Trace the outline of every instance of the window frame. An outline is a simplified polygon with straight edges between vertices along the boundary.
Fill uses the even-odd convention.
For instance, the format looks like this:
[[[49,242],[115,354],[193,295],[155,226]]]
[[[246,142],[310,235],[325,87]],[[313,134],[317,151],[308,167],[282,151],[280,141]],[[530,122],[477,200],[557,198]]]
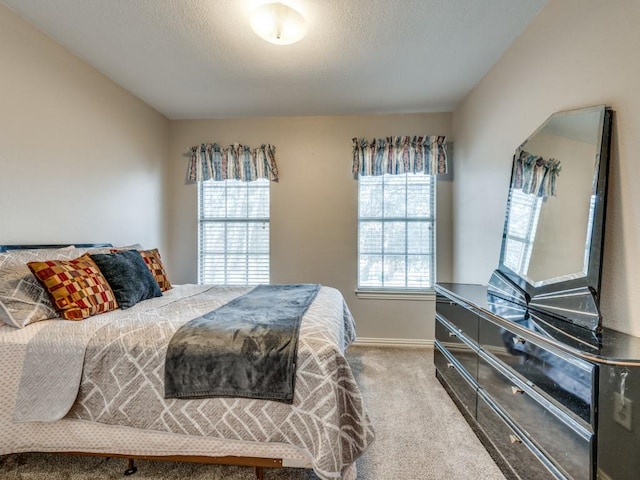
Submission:
[[[436,282],[436,266],[437,262],[436,251],[437,236],[436,232],[437,226],[437,180],[435,176],[407,173],[398,175],[390,175],[358,177],[357,224],[357,267],[356,297],[374,299],[378,298],[391,299],[426,300],[433,299],[435,295],[434,287]],[[413,255],[408,250],[408,241],[407,226],[411,223],[426,223],[431,225],[432,233],[430,237],[430,254],[424,254],[430,261],[431,284],[427,286],[409,287],[385,286],[381,285],[373,286],[366,286],[361,284],[361,256],[366,254],[361,254],[361,243],[362,237],[361,226],[362,222],[382,222],[383,225],[390,222],[405,222],[405,246],[403,254],[390,254],[404,256],[405,260],[404,274],[406,280],[408,273],[407,258]],[[383,178],[388,176],[397,177],[405,177],[405,199],[404,206],[405,216],[384,216],[384,198],[381,206],[382,214],[378,216],[361,216],[361,197],[362,179],[375,178],[381,178],[383,190],[385,182]],[[431,216],[415,217],[407,215],[408,195],[410,182],[409,181],[410,176],[430,176],[429,191],[431,196],[429,200]],[[384,275],[384,245],[382,251],[382,271]]]
[[[198,224],[197,277],[198,284],[212,284],[206,281],[204,263],[208,255],[224,255],[224,283],[217,282],[213,284],[229,286],[253,286],[265,283],[270,283],[270,263],[271,259],[270,244],[270,182],[265,179],[259,179],[249,182],[229,179],[222,181],[209,180],[204,182],[198,182]],[[246,256],[244,275],[246,283],[229,283],[230,274],[227,268],[230,254],[228,250],[228,225],[239,225],[245,224],[249,228],[251,224],[267,225],[267,255],[266,277],[261,277],[254,282],[249,281],[250,277],[249,260],[252,255],[265,255],[265,252],[251,252],[248,242],[244,251],[238,253]],[[227,207],[230,197],[228,193],[230,187],[238,186],[245,187],[248,209],[252,183],[257,188],[266,190],[268,194],[268,200],[267,217],[261,216],[252,217],[248,215],[242,216],[229,216]],[[203,239],[206,234],[202,231],[205,224],[222,223],[225,231],[224,253],[206,253],[203,249]],[[205,188],[211,188],[212,185],[224,189],[225,215],[221,216],[204,217]]]

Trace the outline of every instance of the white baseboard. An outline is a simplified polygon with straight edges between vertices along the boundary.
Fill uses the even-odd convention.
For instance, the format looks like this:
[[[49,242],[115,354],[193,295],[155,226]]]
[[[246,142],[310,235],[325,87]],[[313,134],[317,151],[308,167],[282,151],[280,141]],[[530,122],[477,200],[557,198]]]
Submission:
[[[379,338],[357,337],[353,345],[368,346],[386,346],[409,347],[422,347],[433,346],[434,342],[431,338],[430,340],[424,339],[410,339],[388,338]]]

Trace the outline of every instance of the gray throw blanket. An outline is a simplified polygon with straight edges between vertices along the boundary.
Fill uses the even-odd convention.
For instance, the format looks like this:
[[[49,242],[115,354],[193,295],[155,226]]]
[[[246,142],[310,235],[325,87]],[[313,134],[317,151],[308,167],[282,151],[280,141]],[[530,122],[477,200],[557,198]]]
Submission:
[[[174,334],[168,345],[165,363],[165,398],[239,397],[280,401],[289,404],[293,403],[294,394],[297,346],[301,320],[320,289],[320,285],[261,285],[213,311],[187,322]]]

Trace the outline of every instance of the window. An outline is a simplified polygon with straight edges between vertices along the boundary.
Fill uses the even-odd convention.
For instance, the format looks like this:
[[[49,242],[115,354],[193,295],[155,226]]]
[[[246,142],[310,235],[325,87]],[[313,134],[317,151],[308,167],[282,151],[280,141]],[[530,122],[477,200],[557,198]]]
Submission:
[[[435,279],[434,257],[435,201],[435,177],[429,175],[408,173],[399,175],[360,176],[358,180],[359,195],[358,242],[358,289],[381,289],[424,290],[432,287]]]
[[[528,272],[529,264],[531,258],[536,231],[542,202],[542,198],[531,194],[527,194],[518,189],[511,189],[509,209],[509,221],[507,227],[504,262],[505,266],[518,273],[524,275]]]
[[[199,182],[199,283],[234,285],[253,285],[269,282],[269,181],[264,178],[250,182],[242,182],[237,180],[211,181]]]

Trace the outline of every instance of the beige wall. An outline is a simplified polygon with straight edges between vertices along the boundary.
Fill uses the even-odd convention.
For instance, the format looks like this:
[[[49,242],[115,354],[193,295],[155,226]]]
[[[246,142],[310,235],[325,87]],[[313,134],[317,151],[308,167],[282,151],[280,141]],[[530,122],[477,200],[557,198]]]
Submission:
[[[402,339],[433,339],[433,301],[364,300],[355,298],[357,233],[357,185],[351,175],[351,137],[435,134],[451,136],[451,114],[433,114],[184,121],[170,122],[6,8],[0,5],[0,60],[5,67],[0,78],[0,165],[0,243],[55,243],[107,241],[119,245],[139,242],[148,247],[160,246],[172,280],[177,283],[196,281],[197,213],[195,185],[185,185],[187,147],[207,140],[225,144],[237,141],[252,145],[268,142],[277,145],[281,182],[272,186],[272,281],[277,282],[318,282],[341,289],[357,319],[360,337]],[[438,279],[451,280],[451,175],[438,181]]]
[[[164,171],[167,165],[169,123],[167,119],[115,84],[5,7],[0,5],[0,156],[0,243],[77,242],[111,242],[115,244],[141,243],[146,246],[163,246],[165,198],[163,194]]]
[[[456,141],[456,181],[454,187],[454,281],[486,284],[498,260],[512,155],[517,146],[526,139],[552,112],[605,103],[615,110],[601,301],[606,326],[640,336],[640,305],[637,301],[640,281],[640,191],[637,187],[640,171],[637,153],[640,149],[640,63],[638,59],[640,3],[635,0],[618,0],[611,2],[596,0],[551,0],[487,75],[454,112],[453,122]]]
[[[354,136],[370,138],[378,136],[435,134],[451,136],[451,113],[398,115],[274,118],[175,121],[171,123],[170,161],[171,165],[170,207],[169,266],[175,282],[195,282],[197,273],[197,187],[185,184],[189,146],[212,141],[225,145],[235,142],[256,146],[264,142],[276,145],[280,182],[271,185],[271,281],[275,283],[315,282],[338,288],[344,295],[356,319],[359,337],[393,339],[434,339],[434,303],[430,301],[400,301],[359,299],[355,297],[357,258],[357,183],[351,175],[351,141]],[[438,184],[438,243],[439,254],[438,275],[439,280],[450,280],[451,196],[451,179],[442,179]]]

